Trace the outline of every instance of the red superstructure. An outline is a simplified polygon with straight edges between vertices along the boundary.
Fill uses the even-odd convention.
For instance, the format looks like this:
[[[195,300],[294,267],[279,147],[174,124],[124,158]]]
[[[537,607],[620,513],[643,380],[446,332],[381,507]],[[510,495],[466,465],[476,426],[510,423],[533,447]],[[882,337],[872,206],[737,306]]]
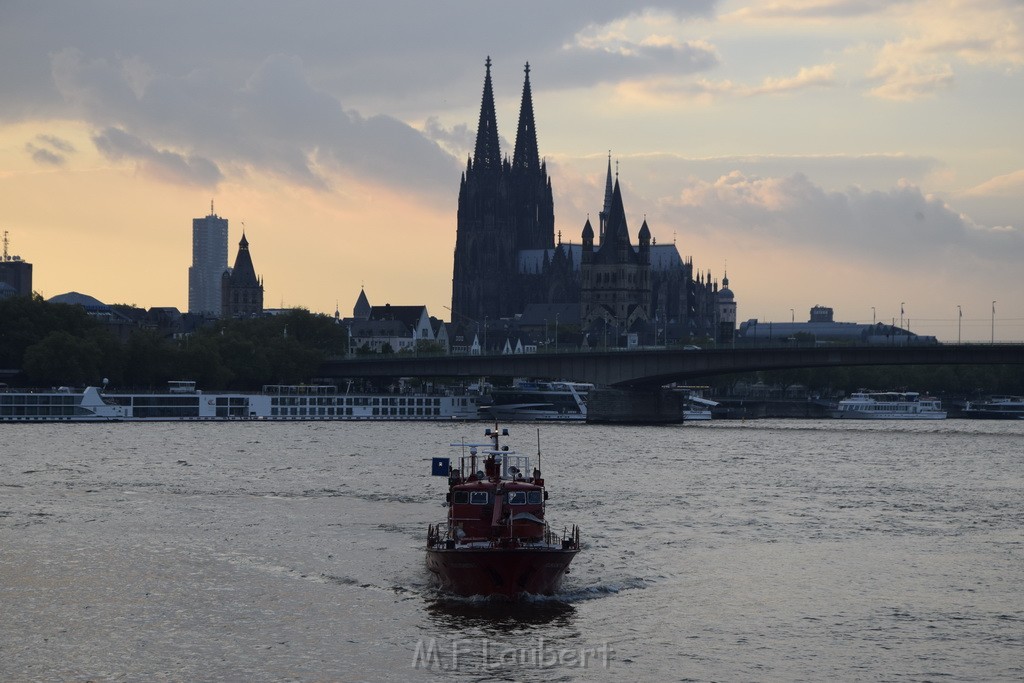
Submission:
[[[553,534],[544,518],[547,495],[539,467],[531,470],[529,458],[499,445],[499,429],[485,431],[491,442],[486,444],[451,444],[471,449],[468,457],[462,456],[459,468],[448,468],[448,520],[428,528],[426,564],[444,587],[460,595],[515,595],[523,593],[550,595],[556,591],[573,558],[579,550],[579,527],[566,528],[561,534]]]

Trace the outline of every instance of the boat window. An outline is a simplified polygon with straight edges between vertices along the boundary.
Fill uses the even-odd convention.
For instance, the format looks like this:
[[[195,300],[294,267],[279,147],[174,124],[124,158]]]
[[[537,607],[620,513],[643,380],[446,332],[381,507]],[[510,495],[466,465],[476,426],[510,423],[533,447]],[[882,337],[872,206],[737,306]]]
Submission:
[[[453,496],[453,503],[458,504],[465,504],[469,502],[469,491],[454,491]]]
[[[527,492],[518,490],[516,491],[509,491],[507,495],[507,502],[511,505],[522,505],[527,503]]]
[[[470,503],[476,505],[487,505],[489,497],[487,491],[471,491],[470,494]]]
[[[528,504],[541,504],[543,497],[542,491],[538,490],[532,490],[528,492]]]

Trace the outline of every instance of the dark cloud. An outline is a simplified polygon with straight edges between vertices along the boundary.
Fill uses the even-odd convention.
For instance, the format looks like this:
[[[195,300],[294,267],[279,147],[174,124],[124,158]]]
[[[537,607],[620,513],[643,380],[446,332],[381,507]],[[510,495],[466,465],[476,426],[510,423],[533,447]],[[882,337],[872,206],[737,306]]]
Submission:
[[[26,146],[26,150],[31,156],[34,161],[42,165],[57,166],[62,166],[66,161],[65,157],[61,155],[44,148],[39,148],[29,142]]]
[[[285,6],[268,0],[211,2],[188,0],[170,6],[108,0],[88,4],[68,3],[57,13],[32,2],[10,0],[0,11],[0,58],[8,67],[0,87],[0,121],[30,116],[76,117],[94,126],[106,154],[128,154],[119,133],[138,142],[132,158],[180,183],[216,183],[225,169],[253,167],[311,187],[331,188],[331,174],[387,183],[430,197],[450,198],[471,130],[457,127],[445,135],[437,126],[421,133],[396,117],[446,111],[449,96],[462,109],[479,91],[485,55],[494,54],[497,97],[517,97],[523,61],[537,62],[543,89],[568,84],[583,85],[660,72],[689,72],[713,64],[713,55],[702,47],[629,45],[628,53],[570,46],[579,31],[653,8],[681,17],[711,14],[715,0],[676,3],[656,0],[631,10],[612,0],[569,0],[555,4],[535,1],[478,5],[447,0],[426,4],[418,0],[398,0],[384,4],[313,2]],[[63,155],[58,147],[39,145],[43,164]]]
[[[69,142],[63,139],[53,135],[44,134],[36,135],[36,139],[40,142],[43,143],[60,152],[68,153],[72,153],[76,151],[74,146]]]
[[[596,51],[593,66],[579,55],[566,57],[561,50],[579,30],[653,8],[682,17],[712,15],[716,0],[652,1],[627,9],[615,0],[566,0],[557,3],[535,0],[512,3],[468,3],[452,0],[425,3],[420,0],[395,0],[385,3],[357,3],[326,0],[284,4],[270,0],[182,1],[167,5],[116,0],[62,4],[59,10],[27,0],[6,0],[0,9],[0,59],[6,68],[0,91],[0,119],[61,110],[64,104],[50,77],[50,56],[72,47],[109,63],[136,57],[157,73],[177,76],[213,69],[227,79],[243,78],[272,53],[290,54],[301,58],[317,86],[362,109],[364,102],[416,99],[420,104],[463,89],[467,78],[475,82],[484,56],[490,53],[498,62],[519,68],[525,60],[550,60],[552,71],[564,57],[585,69],[579,77],[590,83],[599,70],[616,66]],[[635,59],[636,68],[661,67],[652,59]]]
[[[62,166],[67,160],[67,155],[74,153],[76,150],[70,142],[56,136],[45,134],[38,134],[35,139],[36,143],[27,143],[25,148],[35,162],[42,165],[55,166]]]
[[[108,158],[114,160],[130,160],[136,162],[141,172],[152,177],[171,183],[213,188],[223,177],[217,165],[208,159],[193,155],[186,155],[159,149],[122,130],[115,128],[109,128],[93,137],[93,141],[99,151]]]

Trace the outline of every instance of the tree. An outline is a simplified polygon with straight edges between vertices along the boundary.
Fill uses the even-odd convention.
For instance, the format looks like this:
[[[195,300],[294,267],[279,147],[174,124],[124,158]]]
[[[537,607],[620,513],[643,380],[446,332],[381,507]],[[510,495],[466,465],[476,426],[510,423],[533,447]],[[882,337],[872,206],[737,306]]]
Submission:
[[[31,382],[38,385],[70,385],[99,384],[101,379],[99,369],[102,353],[96,342],[62,331],[56,331],[49,334],[39,342],[29,347],[24,354],[23,369]]]

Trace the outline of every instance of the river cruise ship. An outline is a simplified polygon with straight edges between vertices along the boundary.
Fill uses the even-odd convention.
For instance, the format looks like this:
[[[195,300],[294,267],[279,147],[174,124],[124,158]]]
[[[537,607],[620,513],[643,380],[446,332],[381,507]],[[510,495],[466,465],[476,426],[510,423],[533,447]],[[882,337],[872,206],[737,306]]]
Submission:
[[[139,392],[109,391],[94,387],[75,389],[64,387],[47,390],[0,390],[0,422],[75,422],[224,420],[423,420],[477,419],[477,398],[471,395],[385,394],[361,394],[341,393],[332,385],[266,385],[261,392],[207,392],[197,389],[193,381],[171,382],[165,392]]]
[[[843,419],[933,419],[946,419],[947,413],[942,409],[940,400],[929,397],[922,397],[916,392],[862,392],[853,393],[849,398],[840,401],[836,409],[831,412],[832,417]]]

